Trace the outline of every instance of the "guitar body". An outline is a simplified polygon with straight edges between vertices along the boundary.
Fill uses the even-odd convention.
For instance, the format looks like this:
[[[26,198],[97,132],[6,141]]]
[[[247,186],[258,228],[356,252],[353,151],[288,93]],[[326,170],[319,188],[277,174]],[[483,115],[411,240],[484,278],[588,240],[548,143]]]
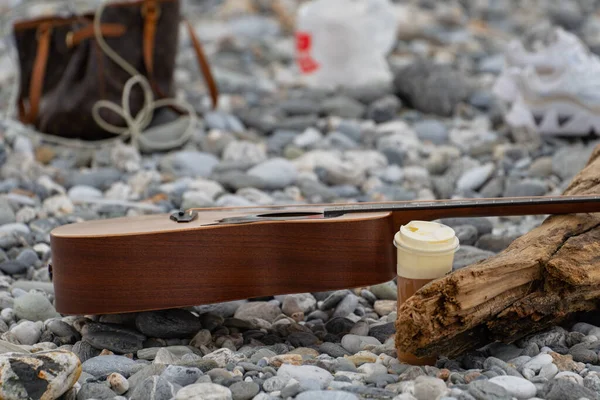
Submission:
[[[231,216],[238,217],[245,212],[256,215],[258,208],[241,212],[207,210],[199,213],[193,221],[182,223],[173,222],[167,214],[92,221],[61,226],[51,232],[53,282],[55,289],[56,309],[62,314],[106,314],[182,307],[278,294],[322,291],[356,287],[389,281],[396,276],[395,249],[391,240],[394,229],[390,212],[352,214],[330,219],[322,218],[214,225],[217,220]]]

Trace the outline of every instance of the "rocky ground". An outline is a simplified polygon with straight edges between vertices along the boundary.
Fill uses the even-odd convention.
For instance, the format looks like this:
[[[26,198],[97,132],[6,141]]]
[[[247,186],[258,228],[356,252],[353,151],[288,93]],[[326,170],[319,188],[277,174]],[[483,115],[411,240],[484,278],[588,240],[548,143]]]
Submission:
[[[46,144],[9,118],[0,122],[0,369],[0,398],[27,398],[23,386],[31,396],[70,399],[250,399],[349,400],[367,398],[403,400],[600,399],[600,327],[584,322],[549,330],[509,345],[494,344],[456,359],[440,358],[434,368],[402,364],[396,359],[393,339],[396,302],[396,283],[324,293],[308,293],[136,314],[77,317],[57,315],[46,265],[51,258],[48,233],[56,226],[83,220],[161,212],[190,207],[542,195],[559,194],[585,162],[598,140],[593,138],[547,138],[508,129],[503,122],[504,107],[490,94],[490,86],[502,67],[501,45],[535,23],[547,21],[577,32],[594,51],[600,50],[600,18],[596,1],[538,1],[534,3],[484,0],[398,2],[401,23],[398,44],[389,58],[396,77],[391,87],[336,91],[308,89],[295,85],[294,44],[285,15],[269,1],[189,1],[187,14],[204,42],[222,93],[220,110],[207,112],[185,147],[162,153],[142,153],[128,144],[116,144],[96,151]],[[543,220],[539,217],[455,219],[442,221],[455,228],[462,243],[453,267],[460,268],[493,255]],[[200,110],[209,104],[191,52],[189,38],[183,35],[176,77],[182,93]],[[0,112],[11,110],[12,65],[5,52],[0,55]],[[293,14],[295,2],[285,2],[285,9]]]

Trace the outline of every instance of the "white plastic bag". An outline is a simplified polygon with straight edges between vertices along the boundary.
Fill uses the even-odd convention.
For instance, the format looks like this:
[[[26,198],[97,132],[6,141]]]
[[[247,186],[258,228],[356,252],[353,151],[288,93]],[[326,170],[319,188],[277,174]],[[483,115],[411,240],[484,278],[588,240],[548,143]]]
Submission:
[[[397,31],[397,21],[394,7],[389,0],[313,0],[302,5],[298,10],[296,38],[296,62],[304,81],[310,86],[325,87],[352,87],[376,84],[387,84],[393,79],[386,57],[395,44]]]

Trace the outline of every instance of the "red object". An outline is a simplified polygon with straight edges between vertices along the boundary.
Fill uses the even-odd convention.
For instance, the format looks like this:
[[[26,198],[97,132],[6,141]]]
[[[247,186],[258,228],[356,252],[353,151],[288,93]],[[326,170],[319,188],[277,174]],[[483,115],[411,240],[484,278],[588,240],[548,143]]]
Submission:
[[[312,44],[312,38],[310,34],[306,32],[297,32],[296,35],[296,46],[298,51],[301,52],[310,51]]]
[[[296,60],[299,67],[302,73],[311,73],[315,71],[320,67],[316,60],[312,57],[310,53],[312,46],[312,37],[310,33],[304,32],[296,32],[296,47],[298,55]]]

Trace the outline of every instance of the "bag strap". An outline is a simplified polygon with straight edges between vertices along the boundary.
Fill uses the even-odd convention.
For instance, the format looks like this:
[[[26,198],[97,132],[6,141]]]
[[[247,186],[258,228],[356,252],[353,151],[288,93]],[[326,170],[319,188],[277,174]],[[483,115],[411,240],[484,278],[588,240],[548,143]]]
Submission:
[[[157,23],[160,16],[160,9],[158,4],[158,0],[146,0],[142,5],[141,11],[144,18],[143,41],[143,57],[148,77],[152,87],[159,96],[163,98],[167,97],[156,84],[154,78],[153,58]],[[197,61],[210,94],[213,108],[217,107],[219,92],[208,62],[203,50],[202,46],[191,24],[187,20],[183,19],[183,21],[186,25],[192,42]]]

